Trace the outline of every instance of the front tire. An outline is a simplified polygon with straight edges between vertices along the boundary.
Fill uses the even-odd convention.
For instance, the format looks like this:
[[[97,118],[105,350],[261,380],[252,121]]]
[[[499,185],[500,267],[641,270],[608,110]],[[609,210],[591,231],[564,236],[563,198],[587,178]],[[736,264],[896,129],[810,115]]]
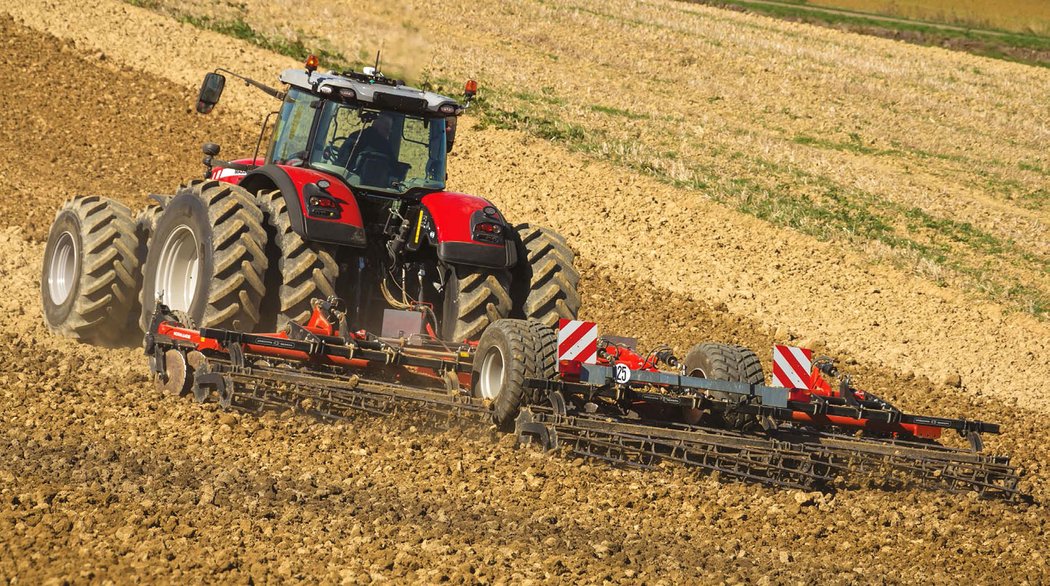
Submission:
[[[257,195],[258,204],[264,215],[266,228],[270,236],[269,267],[266,280],[267,292],[262,319],[265,330],[285,328],[290,321],[305,323],[312,312],[311,299],[335,296],[335,284],[340,272],[331,248],[321,244],[307,242],[292,228],[285,198],[279,189]]]
[[[93,343],[112,345],[120,343],[127,329],[127,317],[134,304],[139,266],[136,254],[134,223],[129,208],[119,202],[97,196],[76,197],[62,206],[51,226],[45,251],[41,283],[41,298],[45,321],[51,332]]]
[[[452,266],[446,280],[441,333],[443,339],[453,342],[478,339],[490,324],[509,316],[512,304],[508,286],[509,274],[505,271],[496,271],[464,266]]]
[[[528,224],[520,224],[514,228],[517,233],[518,257],[519,261],[513,272],[513,303],[515,316],[538,321],[550,327],[556,327],[561,319],[576,319],[581,303],[578,287],[580,276],[574,265],[575,256],[561,235],[545,227]]]
[[[150,237],[143,274],[141,327],[147,330],[159,294],[163,296],[163,301],[172,311],[182,311],[202,327],[221,328],[252,331],[260,319],[260,307],[265,290],[264,277],[268,263],[264,252],[267,238],[263,225],[263,215],[251,194],[239,186],[217,181],[194,181],[179,190],[164,208]]]

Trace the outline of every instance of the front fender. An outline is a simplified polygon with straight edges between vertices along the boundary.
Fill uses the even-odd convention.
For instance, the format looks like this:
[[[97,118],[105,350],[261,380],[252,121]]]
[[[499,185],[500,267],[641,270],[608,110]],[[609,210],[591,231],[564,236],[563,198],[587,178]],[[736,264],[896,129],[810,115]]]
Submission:
[[[436,248],[439,259],[451,263],[492,268],[505,268],[513,266],[517,261],[517,251],[513,241],[509,240],[511,232],[502,215],[491,202],[478,196],[449,192],[438,192],[428,194],[422,198],[421,202],[426,211],[427,235]],[[477,225],[482,222],[499,225],[502,231],[502,242],[494,243],[480,241],[475,232]]]
[[[280,165],[266,165],[249,172],[240,182],[241,186],[255,193],[268,189],[279,189],[284,196],[293,230],[306,240],[358,247],[365,246],[367,239],[359,206],[353,193],[338,179],[316,170]],[[312,196],[334,202],[334,206],[319,207],[307,204]],[[317,184],[322,180],[327,181],[329,186],[322,188]]]
[[[212,179],[233,184],[239,184],[243,178],[247,175],[246,171],[234,169],[229,167],[216,166],[212,170],[209,176]],[[252,165],[259,166],[263,165],[263,159],[257,158],[255,159],[237,159],[229,162],[240,165]]]

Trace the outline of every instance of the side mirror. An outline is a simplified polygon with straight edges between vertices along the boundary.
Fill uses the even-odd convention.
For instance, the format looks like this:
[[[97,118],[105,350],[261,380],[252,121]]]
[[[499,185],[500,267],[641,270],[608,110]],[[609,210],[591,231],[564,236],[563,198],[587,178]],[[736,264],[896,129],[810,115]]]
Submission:
[[[223,91],[226,79],[223,75],[213,72],[206,74],[201,86],[196,107],[197,112],[201,114],[206,114],[210,113],[219,100]]]
[[[215,143],[208,142],[202,145],[202,151],[205,156],[202,161],[206,168],[204,176],[205,179],[209,179],[212,173],[214,157],[218,156],[221,147]],[[198,106],[198,112],[200,109]]]

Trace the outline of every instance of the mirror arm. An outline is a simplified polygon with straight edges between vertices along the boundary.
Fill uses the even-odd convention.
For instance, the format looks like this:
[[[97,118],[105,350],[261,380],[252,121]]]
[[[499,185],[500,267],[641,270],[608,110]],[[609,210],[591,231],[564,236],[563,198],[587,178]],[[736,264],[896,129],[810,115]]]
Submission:
[[[216,68],[215,73],[222,72],[242,80],[248,85],[254,86],[270,96],[280,100],[283,100],[285,96],[285,92],[279,90],[228,70],[224,68]]]

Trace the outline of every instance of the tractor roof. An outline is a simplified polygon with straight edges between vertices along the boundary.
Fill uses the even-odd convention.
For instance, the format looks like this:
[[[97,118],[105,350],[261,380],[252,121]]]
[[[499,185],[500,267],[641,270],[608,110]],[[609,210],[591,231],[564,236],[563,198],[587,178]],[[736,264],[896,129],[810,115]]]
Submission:
[[[401,81],[379,75],[354,72],[341,73],[331,72],[310,72],[304,69],[288,69],[281,73],[280,78],[282,82],[324,97],[350,103],[356,103],[384,110],[393,110],[405,113],[425,116],[444,117],[459,115],[465,108],[455,100],[443,95],[406,86]]]

